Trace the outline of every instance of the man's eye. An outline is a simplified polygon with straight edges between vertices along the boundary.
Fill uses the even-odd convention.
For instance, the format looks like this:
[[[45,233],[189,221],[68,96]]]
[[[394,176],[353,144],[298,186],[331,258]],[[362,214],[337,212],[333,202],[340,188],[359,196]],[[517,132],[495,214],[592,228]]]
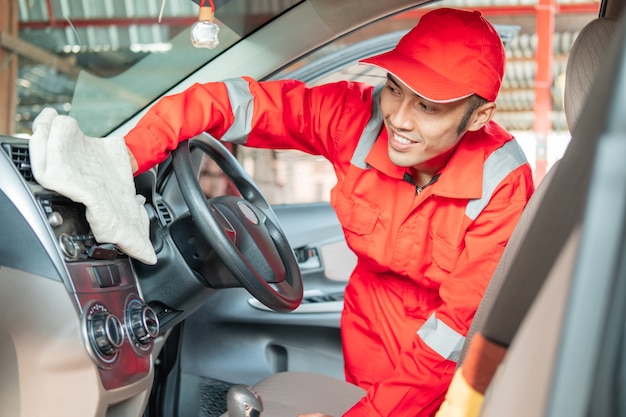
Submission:
[[[434,110],[432,107],[425,103],[421,102],[419,104],[419,108],[428,113],[432,113]]]
[[[398,95],[399,91],[394,85],[389,84],[388,83],[386,87],[393,93]]]

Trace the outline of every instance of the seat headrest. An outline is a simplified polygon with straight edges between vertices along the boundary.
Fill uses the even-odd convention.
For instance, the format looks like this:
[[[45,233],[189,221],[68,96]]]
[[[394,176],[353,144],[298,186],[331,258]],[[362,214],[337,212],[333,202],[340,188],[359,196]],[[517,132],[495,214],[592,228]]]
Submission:
[[[571,48],[566,69],[564,93],[564,110],[569,129],[573,132],[576,121],[584,104],[588,92],[603,61],[605,53],[617,24],[617,20],[613,18],[601,17],[590,21],[579,33]]]

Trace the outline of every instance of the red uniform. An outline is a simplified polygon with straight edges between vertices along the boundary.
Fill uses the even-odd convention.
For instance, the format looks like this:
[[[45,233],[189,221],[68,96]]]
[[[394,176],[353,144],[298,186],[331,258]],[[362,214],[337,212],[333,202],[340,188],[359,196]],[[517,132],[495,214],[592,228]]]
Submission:
[[[531,170],[519,146],[509,133],[492,121],[478,131],[466,133],[452,157],[429,186],[419,189],[411,183],[410,169],[393,165],[387,154],[387,131],[383,129],[376,90],[369,86],[343,82],[310,88],[297,81],[259,83],[245,78],[194,86],[183,93],[166,98],[157,103],[125,138],[142,172],[163,160],[180,142],[205,131],[221,139],[250,146],[277,149],[296,149],[325,157],[333,164],[338,180],[331,193],[331,202],[343,227],[347,243],[358,256],[358,263],[346,289],[342,325],[346,379],[368,390],[367,395],[344,416],[429,416],[434,414],[443,399],[476,309],[512,231],[533,190]]]

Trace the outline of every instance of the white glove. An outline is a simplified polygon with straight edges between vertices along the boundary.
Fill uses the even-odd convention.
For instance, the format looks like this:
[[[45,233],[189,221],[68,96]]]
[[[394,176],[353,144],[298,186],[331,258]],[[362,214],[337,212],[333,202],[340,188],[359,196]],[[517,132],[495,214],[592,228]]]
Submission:
[[[145,197],[136,194],[127,147],[122,137],[94,138],[85,136],[80,129],[76,120],[68,116],[58,115],[54,109],[46,108],[38,115],[33,124],[33,134],[29,143],[30,157],[33,174],[39,184],[86,206],[86,216],[96,240],[101,243],[113,243],[126,254],[144,263],[152,265],[156,263],[156,254],[149,238],[149,219],[144,207]]]

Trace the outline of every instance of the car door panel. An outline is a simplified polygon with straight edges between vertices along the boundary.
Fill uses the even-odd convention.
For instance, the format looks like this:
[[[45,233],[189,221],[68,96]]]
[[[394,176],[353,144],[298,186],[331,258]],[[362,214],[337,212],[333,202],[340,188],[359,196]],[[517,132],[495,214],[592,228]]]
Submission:
[[[277,372],[291,370],[310,371],[343,378],[343,363],[339,330],[340,313],[343,306],[343,290],[357,259],[347,247],[339,224],[333,210],[328,203],[315,203],[274,207],[280,223],[296,253],[302,271],[305,291],[303,303],[291,313],[278,313],[270,310],[251,297],[248,292],[240,288],[218,291],[197,311],[185,321],[181,339],[180,372],[185,377],[199,376],[206,378],[231,382],[252,384],[264,377]]]

